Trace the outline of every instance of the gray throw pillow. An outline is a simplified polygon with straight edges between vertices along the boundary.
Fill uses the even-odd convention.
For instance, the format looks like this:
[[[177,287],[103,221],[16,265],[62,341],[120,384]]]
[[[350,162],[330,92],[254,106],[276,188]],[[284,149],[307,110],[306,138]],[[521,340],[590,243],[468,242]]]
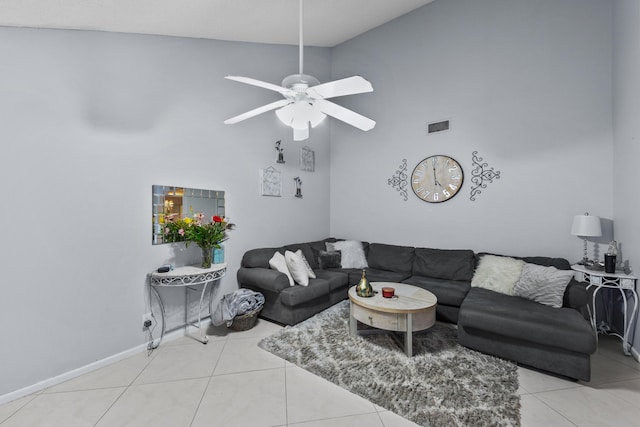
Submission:
[[[534,264],[526,263],[523,268],[521,276],[514,289],[514,295],[518,296],[546,305],[556,308],[562,307],[563,303],[563,298],[566,288],[574,274],[573,270],[559,270],[554,267],[545,267]]]
[[[341,251],[320,251],[318,260],[320,269],[337,268],[341,268]]]

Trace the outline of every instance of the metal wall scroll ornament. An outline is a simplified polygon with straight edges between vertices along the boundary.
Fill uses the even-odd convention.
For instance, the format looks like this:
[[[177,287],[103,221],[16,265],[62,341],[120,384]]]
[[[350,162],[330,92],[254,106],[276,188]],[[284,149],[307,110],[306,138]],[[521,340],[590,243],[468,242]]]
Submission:
[[[285,163],[284,156],[283,151],[284,153],[284,149],[282,148],[281,147],[281,140],[277,140],[275,144],[275,148],[277,155],[276,163]]]
[[[476,201],[475,196],[482,193],[481,189],[485,189],[488,183],[492,183],[494,179],[500,179],[500,171],[494,171],[493,167],[488,168],[488,163],[483,163],[483,158],[477,156],[478,152],[474,151],[472,154],[472,163],[474,167],[471,173],[472,175],[471,182],[474,184],[471,189],[470,196],[470,201]]]
[[[303,198],[302,191],[301,192],[302,179],[301,181],[300,177],[295,177],[294,180],[296,190],[295,195],[295,197],[299,198]]]
[[[388,184],[397,190],[404,199],[405,203],[408,199],[408,195],[407,188],[408,183],[407,166],[407,160],[403,159],[400,165],[398,170],[396,170],[394,175],[388,180]]]

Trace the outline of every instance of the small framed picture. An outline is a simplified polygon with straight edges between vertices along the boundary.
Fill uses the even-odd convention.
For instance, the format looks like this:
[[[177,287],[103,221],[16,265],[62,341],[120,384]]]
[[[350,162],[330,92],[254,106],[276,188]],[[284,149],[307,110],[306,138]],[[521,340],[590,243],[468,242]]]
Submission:
[[[313,172],[315,171],[315,152],[308,147],[301,147],[300,150],[300,170],[304,171]]]
[[[281,172],[272,167],[268,167],[268,168],[260,170],[260,189],[261,195],[266,196],[281,197],[282,193],[282,179]]]

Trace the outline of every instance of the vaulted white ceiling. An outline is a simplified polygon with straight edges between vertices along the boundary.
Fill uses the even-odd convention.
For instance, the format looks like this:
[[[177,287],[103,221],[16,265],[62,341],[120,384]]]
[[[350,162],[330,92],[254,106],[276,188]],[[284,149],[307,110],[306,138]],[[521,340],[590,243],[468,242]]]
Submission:
[[[87,30],[164,35],[294,45],[298,43],[298,0],[1,0],[0,5],[0,25],[26,27]],[[332,47],[428,3],[434,0],[305,0],[304,7],[305,20],[304,41],[305,45]]]

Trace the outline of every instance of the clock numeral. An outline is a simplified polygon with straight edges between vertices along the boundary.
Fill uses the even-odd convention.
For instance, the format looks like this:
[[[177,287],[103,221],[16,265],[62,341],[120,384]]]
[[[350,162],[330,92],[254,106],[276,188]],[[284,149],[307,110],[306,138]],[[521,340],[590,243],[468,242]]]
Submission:
[[[420,176],[424,175],[424,171],[421,166],[420,168],[416,168],[415,172],[414,170],[414,175],[419,176]]]
[[[451,196],[451,192],[450,194],[446,189],[442,191],[444,192],[443,193],[447,198]]]
[[[453,184],[449,184],[449,189],[450,187],[452,191],[458,190],[457,189],[458,187]]]
[[[457,167],[454,166],[448,169],[450,173],[451,172],[457,171]]]
[[[422,179],[414,179],[413,182],[415,184],[419,184],[421,183]]]
[[[421,197],[424,199],[428,199],[427,198],[430,193],[429,191],[425,190],[425,194]]]
[[[433,193],[433,200],[435,201],[439,200],[439,193]]]
[[[452,180],[459,180],[462,178],[459,176],[460,175],[451,177]]]

